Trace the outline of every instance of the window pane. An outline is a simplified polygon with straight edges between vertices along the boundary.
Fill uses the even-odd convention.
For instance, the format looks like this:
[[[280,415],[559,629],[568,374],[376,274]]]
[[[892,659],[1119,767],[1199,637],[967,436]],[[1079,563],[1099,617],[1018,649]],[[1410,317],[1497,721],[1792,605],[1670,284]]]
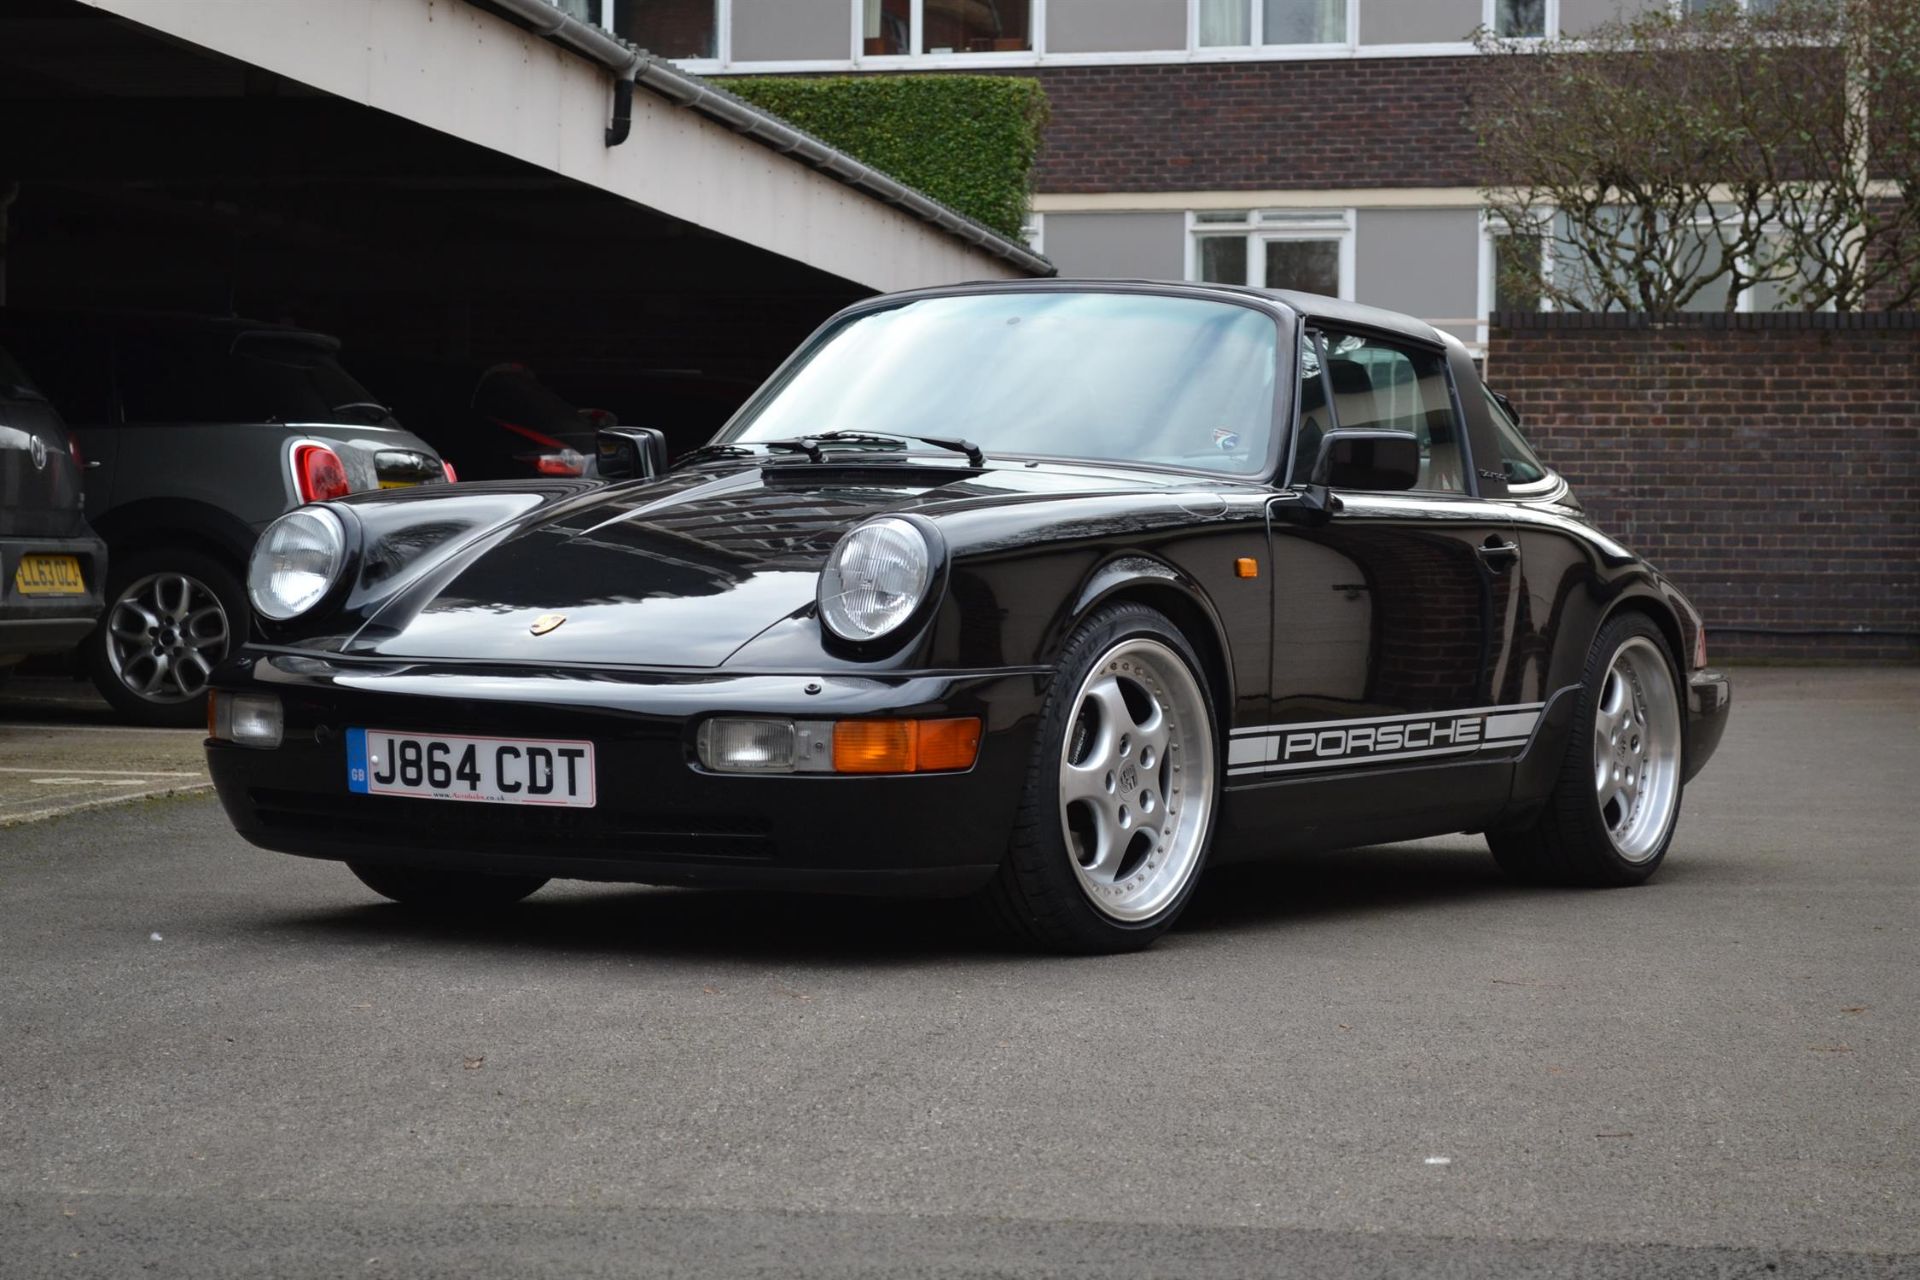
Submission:
[[[1496,33],[1502,37],[1542,37],[1546,35],[1545,24],[1545,0],[1496,0]]]
[[[1199,279],[1210,282],[1243,285],[1248,283],[1248,242],[1245,236],[1208,236],[1198,239]]]
[[[1346,0],[1263,0],[1263,40],[1266,45],[1343,43],[1347,40]]]
[[[1525,440],[1520,428],[1515,424],[1489,390],[1486,395],[1489,412],[1494,425],[1505,477],[1510,484],[1528,484],[1545,478],[1547,472]]]
[[[614,10],[615,31],[643,49],[669,59],[710,58],[717,56],[716,31],[716,0],[617,0]]]
[[[904,55],[910,51],[910,0],[863,0],[863,54],[868,56],[891,55]]]
[[[1410,431],[1419,439],[1421,462],[1418,490],[1465,492],[1465,466],[1442,353],[1358,336],[1327,334],[1327,369],[1334,397],[1333,417],[1340,428],[1376,428]]]
[[[1276,322],[1260,310],[1217,301],[1122,293],[1018,292],[923,299],[852,317],[807,348],[768,395],[748,407],[721,439],[756,442],[882,422],[890,431],[939,437],[964,435],[990,453],[1126,460],[1242,474],[1258,473],[1266,467],[1280,357]]]
[[[1201,47],[1243,46],[1251,43],[1250,0],[1200,0],[1198,41]]]
[[[1542,299],[1542,273],[1545,238],[1539,235],[1503,234],[1494,236],[1495,268],[1493,311],[1539,311]]]
[[[1010,52],[1030,49],[1030,0],[925,0],[923,14],[925,50],[930,53],[967,52]]]
[[[1266,241],[1265,286],[1336,297],[1340,294],[1340,242],[1336,240],[1273,240]]]
[[[1331,424],[1318,350],[1311,334],[1302,332],[1300,348],[1300,382],[1298,394],[1297,420],[1299,427],[1294,446],[1294,460],[1291,483],[1305,483],[1317,458],[1321,441]]]

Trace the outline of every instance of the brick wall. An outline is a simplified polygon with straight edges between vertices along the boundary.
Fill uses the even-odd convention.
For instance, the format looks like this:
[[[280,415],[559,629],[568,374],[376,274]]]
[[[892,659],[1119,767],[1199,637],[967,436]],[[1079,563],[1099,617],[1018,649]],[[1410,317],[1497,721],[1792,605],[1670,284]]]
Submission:
[[[1715,657],[1920,659],[1920,312],[1860,314],[1692,315],[1653,325],[1645,316],[1505,314],[1494,317],[1487,363],[1488,382],[1514,398],[1528,435],[1547,462],[1569,478],[1595,523],[1670,574],[1705,615]]]
[[[1036,73],[1051,100],[1052,114],[1034,179],[1034,190],[1056,194],[1134,191],[1456,186],[1477,184],[1474,137],[1466,113],[1473,58],[1355,59],[1050,68]]]

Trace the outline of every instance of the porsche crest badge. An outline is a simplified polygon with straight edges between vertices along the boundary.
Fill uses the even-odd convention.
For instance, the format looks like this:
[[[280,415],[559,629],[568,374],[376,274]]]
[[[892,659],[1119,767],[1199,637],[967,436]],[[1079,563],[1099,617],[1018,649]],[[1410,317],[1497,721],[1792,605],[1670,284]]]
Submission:
[[[566,621],[565,614],[552,613],[539,616],[530,626],[531,633],[536,636],[544,635],[556,629]]]

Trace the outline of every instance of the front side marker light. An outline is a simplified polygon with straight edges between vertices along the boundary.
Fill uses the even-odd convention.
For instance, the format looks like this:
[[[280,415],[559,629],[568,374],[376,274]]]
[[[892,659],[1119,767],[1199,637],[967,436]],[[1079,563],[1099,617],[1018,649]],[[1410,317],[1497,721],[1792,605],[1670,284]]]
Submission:
[[[265,749],[277,748],[282,743],[284,734],[284,713],[279,699],[271,695],[257,694],[228,694],[214,691],[209,693],[208,716],[209,736],[215,740],[231,742],[237,745]]]
[[[922,720],[849,720],[834,725],[833,758],[836,773],[901,773],[958,771],[971,768],[978,756],[981,721],[975,717]]]

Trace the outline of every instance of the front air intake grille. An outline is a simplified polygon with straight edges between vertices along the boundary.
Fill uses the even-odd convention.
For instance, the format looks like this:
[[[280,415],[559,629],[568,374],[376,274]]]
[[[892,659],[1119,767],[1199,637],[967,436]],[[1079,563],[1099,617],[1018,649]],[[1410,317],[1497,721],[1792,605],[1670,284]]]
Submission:
[[[399,844],[426,849],[512,854],[587,857],[651,857],[729,861],[769,861],[774,854],[769,825],[762,818],[667,814],[657,818],[609,811],[435,801],[402,797],[325,794],[254,787],[247,792],[257,819],[265,828],[292,831],[324,830],[331,835],[380,844]]]

